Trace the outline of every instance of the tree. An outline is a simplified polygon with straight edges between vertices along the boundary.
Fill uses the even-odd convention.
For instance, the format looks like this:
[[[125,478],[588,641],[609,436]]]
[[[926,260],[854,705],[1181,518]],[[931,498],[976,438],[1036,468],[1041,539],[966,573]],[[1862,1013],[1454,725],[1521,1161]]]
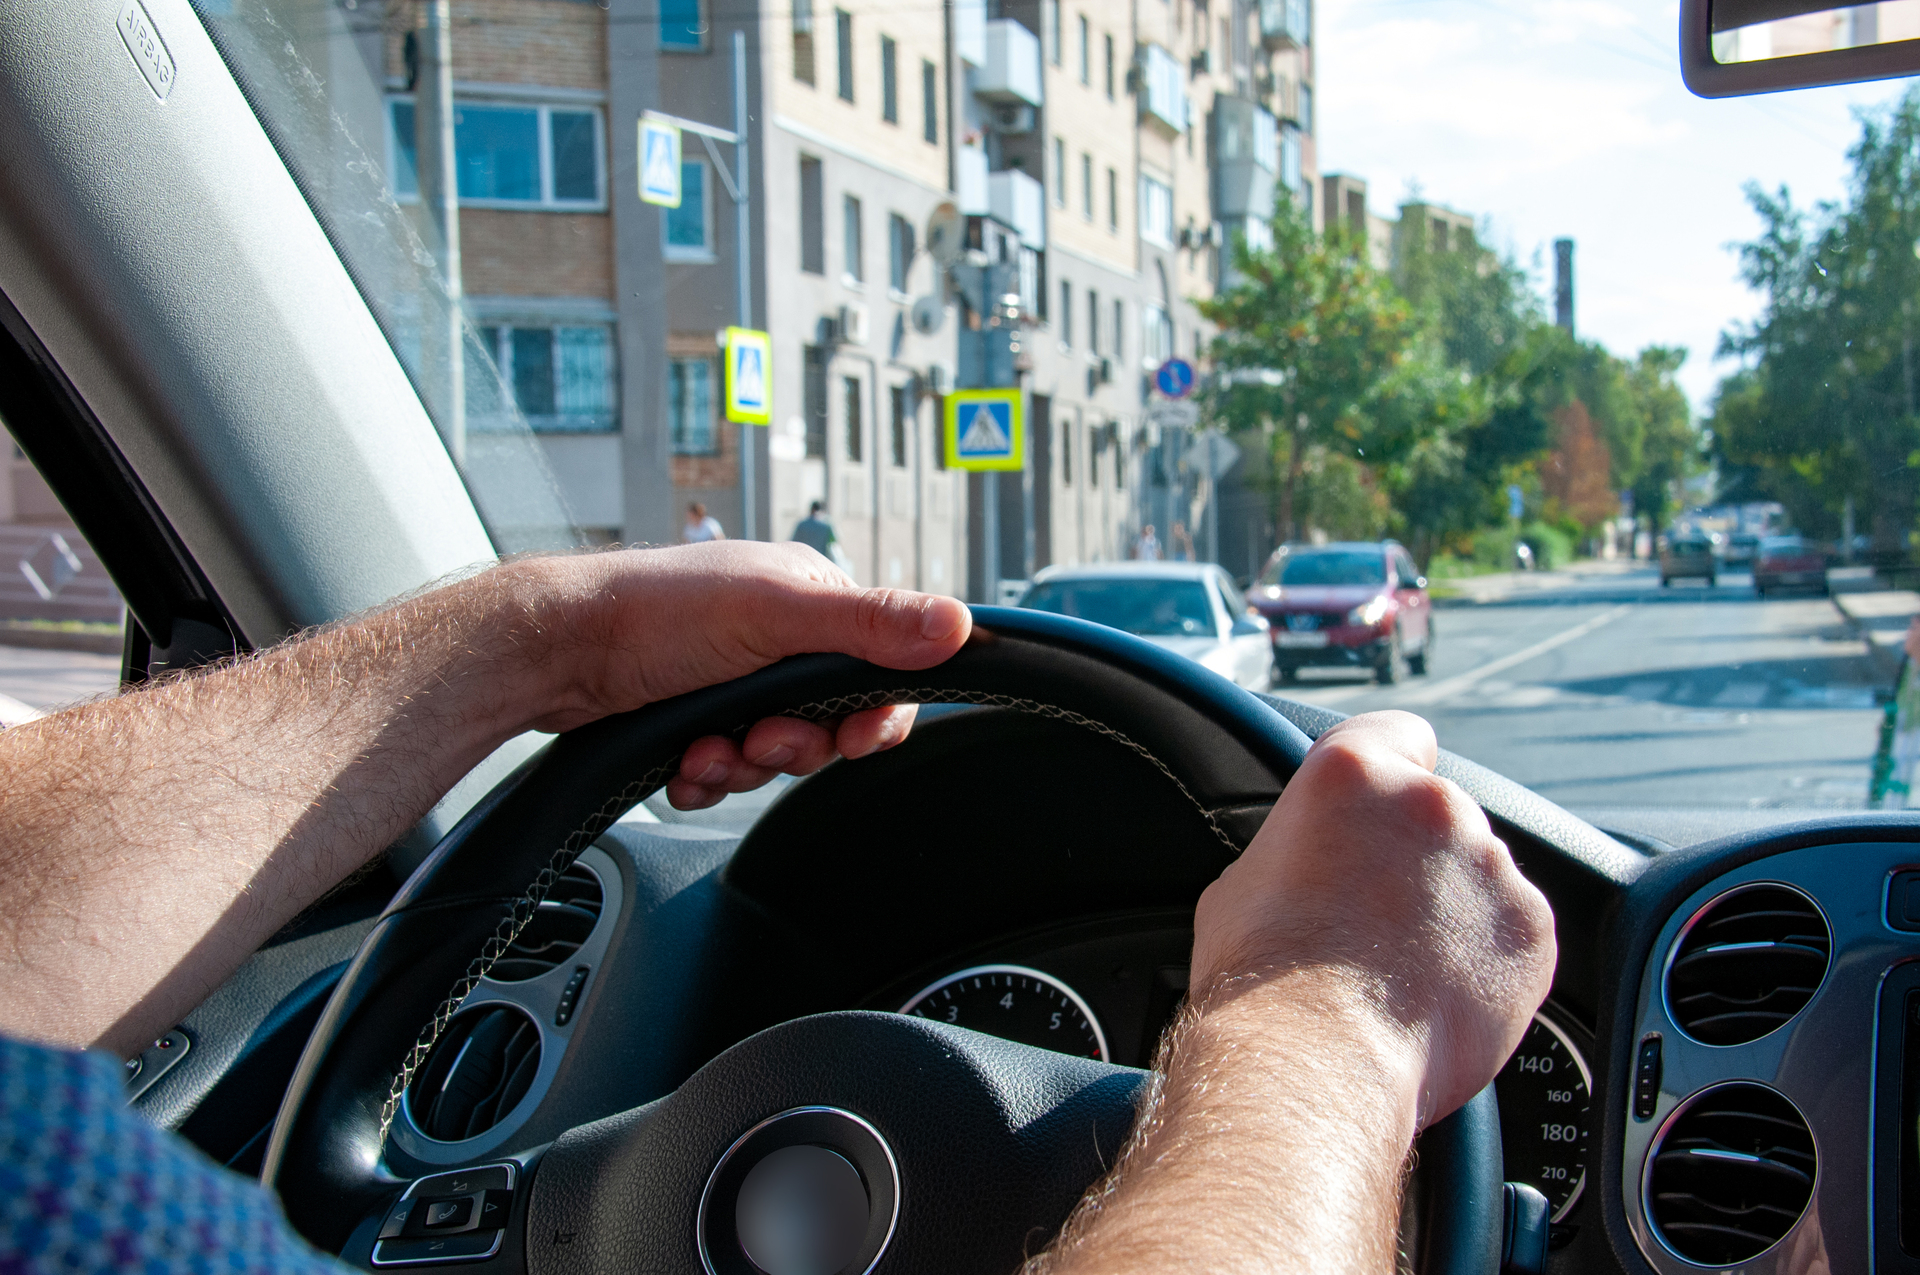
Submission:
[[[1386,277],[1344,242],[1344,235],[1317,236],[1304,212],[1283,193],[1272,222],[1273,247],[1255,250],[1239,239],[1234,247],[1235,284],[1199,304],[1200,313],[1220,327],[1209,353],[1221,376],[1207,406],[1241,437],[1260,438],[1271,451],[1277,476],[1276,523],[1287,540],[1299,535],[1300,486],[1314,448],[1362,457],[1371,431],[1369,413],[1417,333],[1413,313]]]
[[[1779,498],[1808,529],[1831,530],[1848,500],[1868,517],[1878,550],[1903,549],[1920,491],[1910,459],[1920,447],[1920,424],[1915,401],[1915,299],[1920,284],[1920,90],[1911,89],[1886,113],[1861,115],[1861,136],[1848,154],[1854,170],[1845,201],[1801,210],[1786,187],[1771,195],[1751,186],[1747,196],[1764,224],[1760,236],[1740,247],[1742,277],[1766,299],[1757,320],[1724,333],[1720,352],[1742,358],[1746,366],[1719,387],[1712,424],[1713,447],[1724,469],[1742,481],[1746,498]]]

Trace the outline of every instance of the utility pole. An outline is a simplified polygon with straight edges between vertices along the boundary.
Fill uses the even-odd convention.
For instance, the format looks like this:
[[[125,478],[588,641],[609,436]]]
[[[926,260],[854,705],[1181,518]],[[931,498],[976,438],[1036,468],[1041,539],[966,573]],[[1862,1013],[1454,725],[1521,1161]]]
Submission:
[[[1574,335],[1574,240],[1570,238],[1561,238],[1554,241],[1555,263],[1555,324],[1570,335]]]
[[[1015,366],[1021,319],[1017,262],[995,261],[995,254],[975,249],[953,272],[962,280],[968,308],[977,319],[977,326],[961,327],[956,388],[971,389],[1017,387],[1019,378]],[[982,474],[982,545],[985,569],[982,573],[986,604],[998,605],[1001,573],[1000,472],[988,471]]]
[[[744,328],[753,328],[751,264],[746,56],[746,36],[743,30],[735,30],[732,37],[734,93],[734,110],[736,243],[735,247],[738,324]],[[755,467],[758,436],[753,425],[740,425],[741,478],[743,501],[742,534],[745,539],[758,539],[756,473]]]
[[[449,452],[457,467],[465,464],[465,406],[463,293],[455,142],[451,40],[451,0],[424,0],[425,27],[416,34],[415,129],[416,174],[421,201],[438,236],[433,261],[444,291],[444,313],[431,304],[423,307],[423,373],[430,383],[439,380],[441,417],[438,423]]]

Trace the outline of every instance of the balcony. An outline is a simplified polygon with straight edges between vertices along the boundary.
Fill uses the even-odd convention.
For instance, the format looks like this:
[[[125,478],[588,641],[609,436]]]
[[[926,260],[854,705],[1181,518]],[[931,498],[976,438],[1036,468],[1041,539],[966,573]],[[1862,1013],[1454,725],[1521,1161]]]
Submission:
[[[1166,49],[1154,44],[1145,44],[1142,48],[1139,76],[1139,94],[1140,114],[1142,121],[1158,125],[1164,131],[1176,136],[1185,131],[1187,126],[1186,70]]]
[[[1014,230],[1025,247],[1044,249],[1046,245],[1044,188],[1041,183],[1020,170],[1009,169],[989,174],[987,180],[989,212],[993,219]]]
[[[984,60],[972,80],[975,96],[990,102],[1038,107],[1043,103],[1042,57],[1039,39],[1018,21],[1001,19],[985,23]]]
[[[1214,218],[1228,222],[1247,217],[1264,219],[1272,214],[1275,180],[1282,163],[1279,129],[1274,116],[1249,98],[1216,94],[1213,123],[1214,167]]]
[[[1303,49],[1311,43],[1311,0],[1259,0],[1260,24],[1263,42],[1268,49],[1275,50]]]
[[[986,214],[992,210],[989,181],[989,160],[985,150],[977,146],[961,146],[956,149],[955,156],[957,201],[961,212],[968,214]]]
[[[987,60],[986,21],[987,0],[956,0],[953,9],[953,27],[955,52],[963,62],[977,68],[984,66]]]

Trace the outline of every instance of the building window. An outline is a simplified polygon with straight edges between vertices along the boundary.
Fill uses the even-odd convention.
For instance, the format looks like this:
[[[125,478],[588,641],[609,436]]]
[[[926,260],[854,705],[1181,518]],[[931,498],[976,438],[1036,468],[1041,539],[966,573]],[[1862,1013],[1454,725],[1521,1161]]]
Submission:
[[[800,161],[801,208],[800,212],[801,268],[804,272],[819,275],[825,274],[824,227],[824,178],[822,160],[803,156]]]
[[[854,285],[864,283],[862,215],[861,200],[851,195],[845,195],[843,199],[843,282]]]
[[[947,469],[944,434],[944,410],[940,400],[936,397],[932,426],[931,445],[928,453],[932,458],[933,469],[943,472]]]
[[[1117,231],[1120,225],[1120,207],[1118,174],[1115,168],[1109,167],[1107,170],[1108,222],[1110,230]]]
[[[713,407],[713,361],[709,359],[672,359],[669,363],[669,400],[670,448],[673,455],[713,455],[719,452],[719,439]]]
[[[1063,279],[1060,283],[1059,291],[1060,295],[1058,321],[1059,339],[1063,346],[1071,347],[1074,339],[1073,326],[1073,303],[1072,286],[1069,281]]]
[[[1143,240],[1164,248],[1173,247],[1173,192],[1168,184],[1143,174],[1141,180],[1140,234]]]
[[[916,250],[916,235],[913,223],[898,214],[889,214],[889,287],[895,294],[905,294],[908,290],[908,275]]]
[[[1124,335],[1126,330],[1125,313],[1125,301],[1117,297],[1113,303],[1112,343],[1112,358],[1117,365],[1125,361]]]
[[[1113,36],[1109,34],[1104,37],[1105,65],[1105,94],[1110,101],[1116,97],[1116,48]]]
[[[827,349],[810,345],[804,348],[803,365],[803,398],[805,441],[805,456],[809,458],[825,458],[827,446],[829,406],[828,397]]]
[[[1172,322],[1166,310],[1157,305],[1147,305],[1142,312],[1143,358],[1157,366],[1173,356],[1174,349],[1174,336]]]
[[[685,52],[690,51],[697,52],[705,49],[705,36],[707,27],[702,14],[702,0],[660,0],[660,46],[664,51]]]
[[[1302,160],[1301,135],[1297,129],[1287,126],[1280,129],[1280,166],[1279,177],[1282,184],[1298,197],[1302,189]]]
[[[846,454],[849,461],[857,463],[863,460],[863,431],[861,381],[856,377],[843,377],[843,391],[846,431]]]
[[[1091,42],[1089,20],[1082,14],[1077,20],[1078,51],[1078,80],[1084,85],[1091,85],[1090,72]]]
[[[838,97],[849,102],[854,102],[853,31],[853,19],[851,13],[836,8],[837,70]]]
[[[1087,294],[1089,322],[1088,339],[1090,352],[1097,356],[1101,354],[1100,298],[1097,291],[1089,290]]]
[[[1303,83],[1297,87],[1297,112],[1299,126],[1302,132],[1310,136],[1313,132],[1313,91],[1310,85]]]
[[[455,111],[456,184],[461,205],[489,207],[593,208],[605,204],[599,111],[575,107],[459,102]],[[389,100],[390,151],[393,192],[400,199],[417,199],[415,108],[411,97],[396,97]]]
[[[883,36],[881,42],[882,104],[883,119],[890,123],[898,123],[897,43],[892,38]]]
[[[1090,424],[1088,431],[1089,462],[1087,467],[1088,484],[1091,489],[1099,489],[1100,465],[1106,443],[1105,429],[1097,424]]]
[[[1081,166],[1082,204],[1082,213],[1085,220],[1092,221],[1094,213],[1094,167],[1091,155],[1083,152]]]
[[[907,387],[895,386],[890,389],[890,461],[895,468],[907,467],[907,446],[910,411]]]
[[[1067,201],[1066,185],[1067,181],[1067,152],[1065,139],[1057,135],[1053,140],[1053,200],[1056,207],[1065,208]]]
[[[923,60],[921,71],[923,119],[923,137],[926,142],[937,145],[939,141],[939,109],[938,70],[933,62]]]
[[[1043,19],[1044,37],[1047,43],[1046,56],[1051,65],[1060,66],[1063,58],[1062,39],[1062,14],[1060,0],[1044,0],[1043,9]]]
[[[793,65],[795,79],[810,85],[816,84],[815,53],[812,0],[793,0],[792,19]]]
[[[1062,419],[1060,437],[1061,445],[1061,470],[1063,486],[1071,487],[1073,483],[1073,442],[1075,430],[1074,422],[1070,419]]]
[[[682,161],[681,202],[679,208],[663,209],[663,254],[667,260],[706,262],[714,261],[714,247],[711,202],[709,195],[708,164],[702,160]]]
[[[609,432],[617,428],[614,354],[611,328],[604,325],[502,324],[480,326],[477,336],[500,372],[496,386],[475,385],[470,375],[468,396],[476,426],[484,427],[488,403],[497,403],[499,390],[505,389],[528,424],[537,432]]]

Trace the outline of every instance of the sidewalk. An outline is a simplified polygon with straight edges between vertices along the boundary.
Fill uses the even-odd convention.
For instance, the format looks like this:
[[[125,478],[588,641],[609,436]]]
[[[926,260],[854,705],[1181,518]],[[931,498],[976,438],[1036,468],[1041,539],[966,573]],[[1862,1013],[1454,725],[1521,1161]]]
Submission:
[[[1430,582],[1437,602],[1482,604],[1505,600],[1518,594],[1566,587],[1582,579],[1603,576],[1621,575],[1645,568],[1650,564],[1624,559],[1578,559],[1564,567],[1530,572],[1510,571],[1444,580],[1436,579]]]
[[[1868,653],[1877,673],[1890,685],[1898,673],[1902,658],[1904,638],[1913,616],[1920,615],[1920,592],[1883,588],[1866,568],[1842,568],[1830,572],[1831,599],[1851,629],[1867,643]]]

